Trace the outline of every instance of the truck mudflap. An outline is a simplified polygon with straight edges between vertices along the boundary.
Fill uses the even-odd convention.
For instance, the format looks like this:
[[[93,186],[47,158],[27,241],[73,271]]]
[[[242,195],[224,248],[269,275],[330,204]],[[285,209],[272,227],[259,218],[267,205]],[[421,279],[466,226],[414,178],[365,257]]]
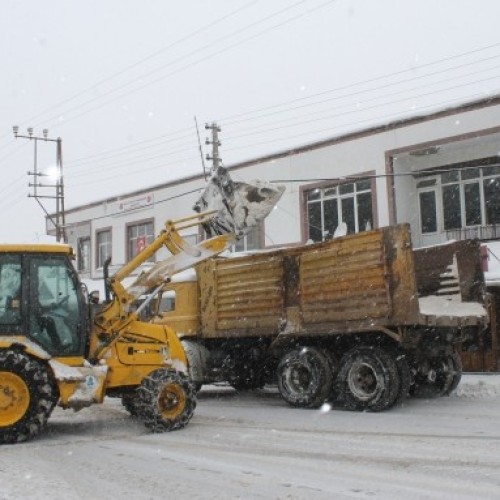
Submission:
[[[93,366],[86,362],[84,366],[75,367],[64,364],[54,359],[50,359],[49,364],[52,369],[55,378],[58,384],[60,395],[59,405],[64,408],[71,408],[77,410],[87,407],[95,403],[102,403],[105,391],[105,384],[108,368],[106,365]]]

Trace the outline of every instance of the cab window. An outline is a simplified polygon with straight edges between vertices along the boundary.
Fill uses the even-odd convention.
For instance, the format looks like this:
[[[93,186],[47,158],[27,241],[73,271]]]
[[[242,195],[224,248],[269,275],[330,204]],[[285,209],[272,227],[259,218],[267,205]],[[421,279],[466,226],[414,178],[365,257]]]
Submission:
[[[31,258],[30,265],[30,303],[31,307],[30,322],[31,334],[47,351],[54,355],[75,355],[83,353],[83,337],[80,319],[77,283],[73,274],[70,270],[66,258],[52,257],[50,258]]]
[[[17,255],[0,255],[0,325],[19,325],[22,319],[21,308],[22,304],[21,297],[21,257]]]

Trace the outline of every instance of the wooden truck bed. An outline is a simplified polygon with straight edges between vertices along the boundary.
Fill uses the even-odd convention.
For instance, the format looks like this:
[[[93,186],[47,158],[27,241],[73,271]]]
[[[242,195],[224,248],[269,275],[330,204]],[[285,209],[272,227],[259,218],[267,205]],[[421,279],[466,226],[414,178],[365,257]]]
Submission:
[[[409,225],[403,224],[334,239],[323,243],[263,252],[241,257],[219,258],[202,263],[198,270],[201,309],[202,335],[207,338],[242,336],[249,337],[275,335],[281,332],[299,335],[358,332],[407,325],[427,325],[460,326],[484,321],[484,309],[478,304],[456,307],[457,302],[481,300],[484,281],[481,270],[477,242],[461,242],[413,251]],[[444,316],[430,306],[435,302],[443,301],[450,304],[454,300]],[[453,291],[445,298],[443,290]],[[458,285],[448,275],[457,279]],[[427,295],[435,298],[424,299]]]

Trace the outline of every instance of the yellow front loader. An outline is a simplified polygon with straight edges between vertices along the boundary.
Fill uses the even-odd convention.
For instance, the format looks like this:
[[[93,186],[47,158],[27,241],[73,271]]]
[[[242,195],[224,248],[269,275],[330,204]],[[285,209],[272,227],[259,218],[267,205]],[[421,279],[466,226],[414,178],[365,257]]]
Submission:
[[[266,216],[282,194],[282,189],[257,183],[253,185],[233,183],[224,169],[219,169],[213,176],[206,190],[194,208],[201,213],[175,221],[168,221],[164,229],[152,243],[107,281],[112,297],[103,305],[94,305],[72,264],[73,250],[69,245],[0,245],[0,443],[16,443],[35,437],[44,427],[55,405],[77,410],[103,401],[105,396],[121,397],[123,404],[132,415],[141,419],[151,431],[161,432],[179,429],[189,423],[196,405],[195,393],[188,377],[187,358],[174,330],[167,326],[140,321],[140,312],[173,275],[219,253]],[[157,263],[126,289],[122,280],[162,249],[167,248],[172,256]],[[211,237],[194,246],[189,245],[181,234],[184,229],[202,225]]]

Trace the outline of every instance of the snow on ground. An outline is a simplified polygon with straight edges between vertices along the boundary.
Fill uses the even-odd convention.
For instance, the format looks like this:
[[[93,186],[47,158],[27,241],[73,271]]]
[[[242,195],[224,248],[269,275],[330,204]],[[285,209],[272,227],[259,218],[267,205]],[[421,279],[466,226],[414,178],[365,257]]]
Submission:
[[[211,386],[202,389],[194,418],[184,430],[153,436],[123,410],[118,400],[107,399],[105,404],[76,412],[57,409],[49,422],[47,432],[33,442],[0,447],[0,500],[36,499],[53,500],[128,498],[139,499],[182,498],[197,499],[401,499],[500,499],[500,375],[477,375],[467,374],[453,396],[436,399],[409,399],[403,406],[381,413],[357,413],[335,409],[305,410],[292,408],[282,401],[274,388],[240,395],[231,388]]]

